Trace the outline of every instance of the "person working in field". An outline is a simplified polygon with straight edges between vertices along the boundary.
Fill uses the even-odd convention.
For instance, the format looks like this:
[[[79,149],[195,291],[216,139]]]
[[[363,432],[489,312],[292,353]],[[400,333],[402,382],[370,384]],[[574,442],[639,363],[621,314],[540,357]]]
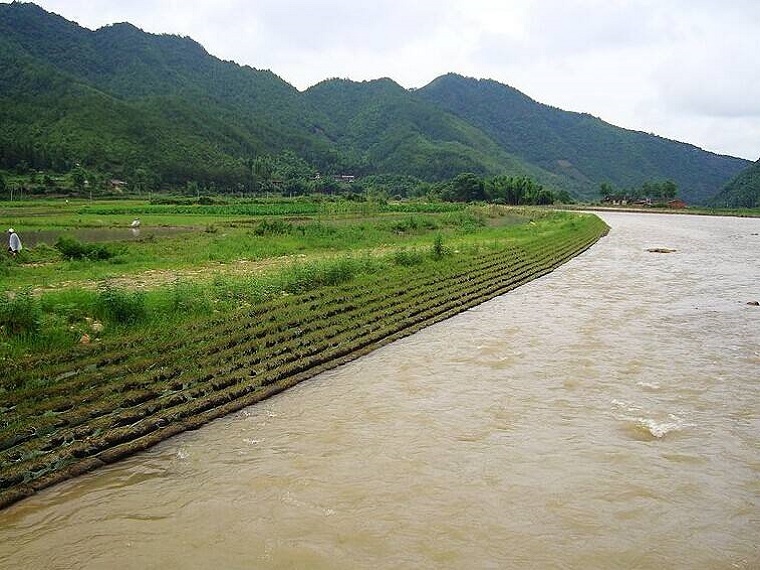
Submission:
[[[15,256],[21,251],[22,247],[21,241],[18,235],[13,228],[8,228],[9,240],[9,246],[8,250],[12,256],[16,257]]]

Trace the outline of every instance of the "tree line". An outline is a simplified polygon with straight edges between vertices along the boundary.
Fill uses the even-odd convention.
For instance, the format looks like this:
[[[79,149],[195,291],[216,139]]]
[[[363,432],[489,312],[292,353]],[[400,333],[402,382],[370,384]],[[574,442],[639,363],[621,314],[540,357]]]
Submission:
[[[619,189],[606,182],[601,184],[599,189],[599,193],[603,200],[611,200],[620,201],[624,200],[631,201],[643,200],[657,202],[663,202],[674,199],[678,197],[678,188],[674,181],[669,180],[660,182],[654,181],[646,181],[641,186],[625,189],[621,188]]]
[[[340,195],[348,197],[373,196],[387,198],[421,198],[458,202],[486,202],[511,205],[545,205],[558,202],[569,203],[573,200],[566,191],[554,192],[526,176],[501,175],[486,177],[470,172],[463,172],[443,181],[429,182],[409,175],[385,174],[354,176],[353,172],[323,173],[290,150],[275,154],[251,155],[241,161],[239,173],[230,179],[186,176],[169,182],[147,164],[116,174],[78,163],[66,163],[67,168],[44,170],[33,167],[23,159],[12,169],[0,170],[0,200],[22,195],[67,195],[93,198],[123,194],[142,196],[157,193],[181,194],[196,197],[230,194],[241,196],[257,196],[269,194],[296,196],[313,194]]]

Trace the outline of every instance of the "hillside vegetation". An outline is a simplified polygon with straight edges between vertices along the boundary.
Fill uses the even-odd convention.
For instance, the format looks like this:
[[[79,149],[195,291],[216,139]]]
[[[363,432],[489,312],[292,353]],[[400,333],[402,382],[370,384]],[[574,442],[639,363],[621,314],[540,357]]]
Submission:
[[[564,191],[581,198],[595,197],[601,182],[623,187],[673,180],[686,202],[705,202],[749,164],[746,160],[709,153],[690,145],[616,127],[588,115],[568,112],[542,105],[510,87],[496,82],[446,74],[420,90],[407,90],[389,79],[363,82],[329,79],[301,93],[272,72],[217,59],[191,38],[146,33],[129,24],[116,24],[92,31],[28,3],[0,4],[0,169],[10,176],[46,172],[48,187],[56,188],[56,174],[67,175],[79,168],[79,187],[103,189],[111,179],[124,180],[132,190],[201,187],[227,192],[258,192],[273,182],[295,194],[318,175],[403,176],[427,182],[446,180],[466,171],[481,176],[529,177],[553,191]]]
[[[710,205],[721,208],[760,208],[760,159],[730,181],[721,192],[710,200]]]

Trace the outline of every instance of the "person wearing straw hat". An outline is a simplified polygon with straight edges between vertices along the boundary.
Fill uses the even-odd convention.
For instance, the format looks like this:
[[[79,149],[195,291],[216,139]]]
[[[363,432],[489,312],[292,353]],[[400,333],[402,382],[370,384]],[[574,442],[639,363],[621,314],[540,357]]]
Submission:
[[[9,246],[8,250],[12,256],[16,256],[22,249],[21,241],[18,235],[13,228],[8,228],[9,240]]]

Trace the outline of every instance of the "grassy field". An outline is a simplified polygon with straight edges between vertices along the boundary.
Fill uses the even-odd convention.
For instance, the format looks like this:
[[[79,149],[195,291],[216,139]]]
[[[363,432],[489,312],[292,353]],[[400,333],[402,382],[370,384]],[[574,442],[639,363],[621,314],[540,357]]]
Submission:
[[[358,273],[381,271],[382,267],[408,264],[438,239],[443,248],[460,253],[494,246],[507,237],[519,239],[521,227],[547,215],[540,211],[447,204],[378,204],[342,201],[267,200],[216,204],[150,204],[144,201],[7,203],[0,208],[0,219],[24,236],[41,229],[52,237],[48,242],[25,248],[16,260],[4,255],[0,275],[4,298],[0,299],[0,361],[19,357],[26,353],[65,348],[86,335],[101,339],[121,332],[125,325],[150,328],[211,311],[223,312],[241,302],[259,302],[280,290],[317,286]],[[58,231],[62,236],[81,228],[101,230],[108,236],[119,227],[124,233],[123,240],[84,244],[73,238],[56,244]],[[141,222],[139,239],[127,239],[129,224],[137,217]],[[92,335],[92,322],[99,322],[97,335]],[[157,234],[169,228],[177,233]]]
[[[3,294],[0,300],[0,451],[0,505],[8,504],[57,481],[97,467],[268,396],[317,373],[478,304],[544,274],[595,243],[608,229],[596,216],[544,210],[440,204],[274,202],[197,205],[153,205],[142,202],[65,204],[59,219],[50,203],[16,205],[0,209],[0,216],[22,234],[25,227],[79,227],[85,224],[122,226],[139,216],[142,222],[139,240],[120,243],[38,245],[3,263]],[[193,227],[193,232],[150,238],[149,228],[162,225]],[[66,259],[65,251],[86,252],[80,259]]]

